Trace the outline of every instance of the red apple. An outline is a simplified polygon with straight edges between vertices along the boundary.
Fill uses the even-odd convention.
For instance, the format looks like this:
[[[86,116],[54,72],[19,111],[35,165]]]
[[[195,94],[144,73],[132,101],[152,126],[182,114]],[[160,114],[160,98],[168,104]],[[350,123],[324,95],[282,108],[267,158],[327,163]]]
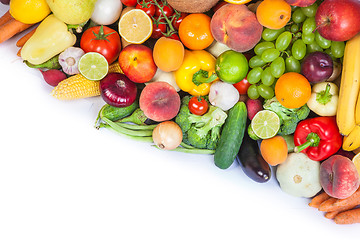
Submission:
[[[136,83],[144,83],[150,81],[154,76],[157,70],[157,67],[153,59],[153,55],[152,50],[148,47],[144,45],[140,44],[130,44],[124,48],[120,53],[119,58],[119,63],[120,67],[126,76],[132,81]]]
[[[316,0],[285,0],[289,5],[301,7],[305,7],[310,6],[316,2]]]
[[[353,162],[348,158],[344,156],[338,155],[334,155],[321,163],[320,168],[320,183],[326,193],[331,196],[335,198],[342,199],[346,198],[352,195],[358,188],[360,184],[360,178],[356,168]]]
[[[360,30],[360,1],[356,0],[326,0],[321,3],[317,10],[315,17],[316,24],[317,26],[317,30],[321,36],[329,40],[334,41],[346,41],[350,39],[356,35]]]

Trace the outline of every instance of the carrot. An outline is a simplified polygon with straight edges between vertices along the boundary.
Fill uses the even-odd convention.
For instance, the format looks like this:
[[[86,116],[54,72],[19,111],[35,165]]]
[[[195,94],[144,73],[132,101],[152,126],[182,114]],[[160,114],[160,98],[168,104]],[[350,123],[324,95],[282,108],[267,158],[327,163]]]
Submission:
[[[9,10],[3,14],[0,18],[0,26],[6,23],[12,19],[13,19],[9,11]]]
[[[343,199],[337,199],[339,200],[334,203],[335,207],[336,206],[355,205],[359,205],[360,203],[360,188],[358,188],[355,193],[353,193],[350,197]]]
[[[333,205],[336,201],[338,199],[331,197],[330,198],[321,203],[318,208],[319,211],[323,211],[326,212],[331,211],[331,209]]]
[[[314,197],[312,199],[308,205],[311,207],[317,208],[319,207],[321,203],[330,198],[330,196],[325,192],[323,192]]]
[[[21,51],[22,47],[20,48],[19,49],[17,53],[17,56],[21,57]]]
[[[331,219],[335,218],[336,215],[340,213],[340,211],[329,211],[331,212],[326,212],[324,216],[325,216],[325,218]]]
[[[31,36],[35,33],[36,29],[36,27],[34,28],[29,32],[22,37],[16,42],[16,46],[19,47],[25,46],[24,45]]]
[[[360,208],[355,208],[357,209],[353,209],[345,211],[340,213],[335,216],[334,220],[336,224],[349,224],[360,223]]]
[[[15,35],[27,29],[33,25],[31,24],[26,24],[21,22],[14,19],[11,19],[11,20],[4,24],[0,26],[0,43],[1,43],[9,39]]]

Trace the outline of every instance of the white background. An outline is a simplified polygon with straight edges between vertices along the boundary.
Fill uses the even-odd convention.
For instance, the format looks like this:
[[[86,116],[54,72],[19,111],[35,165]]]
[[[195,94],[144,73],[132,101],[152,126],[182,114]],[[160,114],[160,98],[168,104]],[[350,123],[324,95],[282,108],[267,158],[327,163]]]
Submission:
[[[1,138],[0,153],[0,240],[35,239],[39,240],[146,239],[239,239],[246,238],[256,239],[360,239],[360,224],[340,226],[323,217],[322,213],[308,206],[309,199],[293,197],[282,192],[274,177],[268,183],[260,184],[252,181],[245,175],[237,164],[226,170],[220,170],[214,165],[212,156],[186,154],[158,150],[145,143],[134,142],[105,129],[95,130],[94,124],[98,111],[104,103],[100,97],[73,101],[60,101],[49,95],[53,87],[46,84],[38,70],[28,68],[16,54],[18,50],[15,44],[22,34],[0,44],[1,89],[0,94],[0,134]],[[1,14],[6,10],[7,6],[1,6]]]

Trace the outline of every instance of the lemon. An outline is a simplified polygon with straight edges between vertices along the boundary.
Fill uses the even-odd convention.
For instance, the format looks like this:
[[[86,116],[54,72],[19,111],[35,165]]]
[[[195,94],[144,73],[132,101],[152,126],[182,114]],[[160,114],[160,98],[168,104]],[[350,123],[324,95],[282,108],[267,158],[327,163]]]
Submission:
[[[108,62],[104,56],[99,53],[95,52],[88,52],[83,55],[79,60],[78,67],[79,71],[83,76],[89,80],[91,80],[95,81],[100,80],[106,76],[107,75],[109,66],[108,67]]]
[[[135,44],[140,44],[146,41],[151,36],[153,29],[152,19],[141,9],[132,9],[124,14],[120,19],[118,24],[120,36],[127,42]]]
[[[280,119],[278,115],[274,112],[269,110],[261,110],[254,116],[251,122],[251,127],[256,136],[257,136],[262,139],[266,139],[274,137],[276,135],[280,128]]]
[[[244,4],[249,2],[252,0],[223,0],[226,2],[234,4]]]
[[[28,24],[33,24],[37,23],[41,21],[47,16],[49,15],[51,11],[48,5],[45,0],[11,0],[9,5],[9,9],[10,13],[14,19],[23,23]]]

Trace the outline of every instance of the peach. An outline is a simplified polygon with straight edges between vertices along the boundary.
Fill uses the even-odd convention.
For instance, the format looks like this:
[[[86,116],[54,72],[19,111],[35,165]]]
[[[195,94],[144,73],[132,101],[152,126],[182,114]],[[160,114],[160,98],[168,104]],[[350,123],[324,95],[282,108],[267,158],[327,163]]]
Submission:
[[[219,42],[225,44],[230,48],[236,51],[241,52],[245,52],[251,49],[260,41],[263,27],[258,21],[256,17],[255,13],[251,12],[246,5],[226,4],[216,11],[211,20],[210,26],[214,39]]]
[[[315,3],[317,1],[315,0],[285,0],[289,5],[301,7],[306,7],[311,5]]]
[[[132,81],[136,83],[144,83],[150,81],[154,76],[157,70],[157,67],[154,61],[152,49],[144,45],[140,44],[130,44],[121,50],[118,60],[120,67],[126,76]]]
[[[176,90],[173,86],[166,82],[151,82],[145,86],[140,95],[139,101],[139,105],[140,109],[144,112],[145,116],[154,121],[160,122],[170,120],[176,116],[179,111],[181,103],[180,97]]]
[[[353,162],[349,158],[339,155],[334,155],[329,158],[321,163],[320,168],[320,183],[326,193],[331,196],[335,198],[342,199],[346,198],[350,196],[359,188],[360,182],[359,175]]]

